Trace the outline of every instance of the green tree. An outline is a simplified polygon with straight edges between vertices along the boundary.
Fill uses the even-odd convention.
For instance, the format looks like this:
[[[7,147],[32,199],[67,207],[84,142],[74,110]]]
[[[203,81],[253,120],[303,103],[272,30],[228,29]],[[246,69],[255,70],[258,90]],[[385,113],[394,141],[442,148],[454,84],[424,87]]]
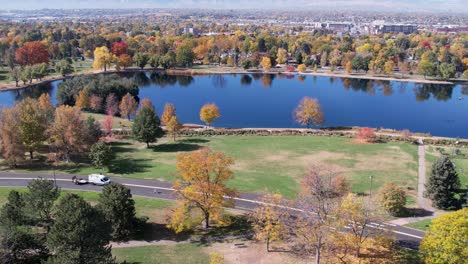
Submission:
[[[60,73],[64,78],[67,74],[69,74],[73,72],[73,69],[69,61],[64,59],[58,62],[55,67],[56,72]]]
[[[458,202],[454,195],[460,188],[460,183],[458,175],[453,164],[448,157],[444,155],[435,162],[432,167],[432,171],[427,183],[426,188],[426,196],[432,200],[434,206],[441,209],[453,209],[458,206]]]
[[[436,72],[436,66],[432,63],[427,60],[424,60],[424,59],[419,62],[417,70],[418,70],[418,73],[423,74],[426,79],[426,76],[434,76]]]
[[[447,63],[442,63],[441,65],[440,63],[439,70],[440,74],[444,80],[448,80],[451,78],[455,77],[456,71],[456,69],[454,65]]]
[[[8,196],[7,203],[2,206],[0,213],[0,221],[3,225],[10,226],[15,226],[23,224],[25,217],[24,206],[25,208],[25,203],[21,194],[14,190],[10,191]]]
[[[380,188],[379,193],[379,201],[382,207],[388,212],[392,215],[396,216],[401,215],[405,208],[404,207],[406,203],[406,196],[405,192],[402,188],[398,186],[393,183],[387,182]]]
[[[421,243],[420,250],[423,254],[426,264],[452,264],[465,263],[468,258],[468,249],[467,245],[468,231],[468,208],[464,208],[455,212],[443,214],[433,220]]]
[[[149,148],[149,143],[156,142],[158,138],[162,137],[164,133],[160,126],[160,119],[156,114],[154,110],[149,107],[142,107],[138,112],[136,116],[132,127],[132,131],[135,139],[141,142],[145,142]]]
[[[25,85],[26,85],[28,81],[31,85],[33,78],[33,71],[31,66],[25,66],[21,73],[21,79]]]
[[[48,123],[48,119],[46,111],[43,110],[37,100],[30,98],[26,98],[17,105],[19,112],[20,124],[19,128],[22,140],[27,150],[30,154],[30,158],[33,159],[33,152],[37,150],[42,144],[46,139],[46,131]]]
[[[183,45],[177,49],[177,54],[176,58],[177,64],[183,67],[187,67],[188,68],[192,66],[194,61],[195,55],[191,48],[187,45]]]
[[[42,223],[48,227],[52,220],[52,210],[54,203],[60,195],[60,190],[58,187],[54,186],[54,182],[49,180],[43,179],[37,179],[30,181],[27,187],[28,189],[24,197],[28,211]]]
[[[94,144],[93,144],[90,149],[89,157],[94,165],[99,168],[102,168],[108,165],[109,165],[113,158],[113,155],[111,147],[106,143],[104,142],[98,142]]]
[[[160,64],[160,56],[156,55],[152,55],[149,59],[149,63],[152,68],[157,68]]]
[[[113,182],[104,187],[100,195],[98,208],[103,214],[106,220],[110,223],[112,230],[111,235],[113,240],[124,240],[129,239],[131,234],[134,232],[135,224],[135,203],[132,197],[132,195],[129,189],[123,185],[118,183]]]
[[[47,258],[47,250],[38,237],[32,234],[30,230],[22,227],[0,226],[0,263],[6,264],[31,263],[40,263]]]
[[[21,69],[18,67],[14,67],[10,70],[9,75],[10,73],[10,79],[16,82],[16,87],[18,87],[18,84],[21,79],[21,74],[22,76]]]
[[[40,64],[34,65],[32,68],[34,78],[41,80],[46,76],[48,75],[49,68],[47,63],[42,63]]]
[[[141,68],[142,69],[147,65],[149,60],[149,56],[145,53],[139,53],[135,54],[133,59],[137,66]]]
[[[47,236],[47,245],[54,254],[47,263],[76,264],[98,264],[115,263],[111,253],[111,246],[108,245],[110,240],[111,226],[105,221],[104,217],[100,211],[93,207],[82,198],[75,194],[67,194],[64,198],[60,200],[56,207],[55,214],[55,222]]]

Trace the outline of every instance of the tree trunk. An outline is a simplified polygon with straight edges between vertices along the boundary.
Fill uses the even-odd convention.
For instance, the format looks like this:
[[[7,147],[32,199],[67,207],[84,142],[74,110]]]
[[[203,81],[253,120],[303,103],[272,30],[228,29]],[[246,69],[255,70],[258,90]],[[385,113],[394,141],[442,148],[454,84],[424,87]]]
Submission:
[[[321,256],[320,248],[318,246],[316,249],[315,262],[315,264],[320,264],[320,260]]]
[[[147,143],[147,148],[149,148],[150,147],[149,142],[145,142]]]
[[[17,79],[16,81],[16,87],[18,87],[18,85],[19,81]]]
[[[209,228],[209,224],[210,214],[209,213],[205,213],[205,229],[208,229]]]
[[[31,150],[29,151],[30,157],[31,161],[33,158],[33,151]]]
[[[175,143],[176,140],[176,133],[173,133],[173,139]]]

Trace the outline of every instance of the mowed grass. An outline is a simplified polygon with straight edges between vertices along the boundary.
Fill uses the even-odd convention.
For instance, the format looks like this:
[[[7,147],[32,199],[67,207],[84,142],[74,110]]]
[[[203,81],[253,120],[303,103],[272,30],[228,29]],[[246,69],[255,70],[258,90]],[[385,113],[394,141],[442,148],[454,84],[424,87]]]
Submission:
[[[425,231],[427,231],[432,221],[432,219],[426,219],[416,222],[411,223],[404,225],[406,226],[417,229]]]
[[[462,188],[468,188],[468,149],[462,148],[458,148],[461,154],[462,155],[455,155],[455,149],[451,147],[438,147],[430,146],[426,148],[426,176],[429,177],[431,173],[432,169],[432,164],[442,155],[440,151],[441,149],[445,153],[450,155],[450,159],[455,165],[457,172],[459,176]]]
[[[245,192],[278,192],[290,198],[295,196],[300,188],[300,182],[312,164],[325,164],[349,178],[354,192],[365,193],[370,189],[370,176],[373,175],[372,186],[373,190],[377,190],[384,182],[392,181],[410,190],[415,190],[417,182],[417,151],[416,146],[404,143],[389,143],[363,144],[355,143],[352,139],[331,137],[305,136],[221,136],[217,137],[182,138],[175,142],[168,138],[163,138],[157,144],[153,144],[149,149],[143,144],[130,139],[122,140],[111,143],[116,158],[104,173],[111,175],[132,178],[155,179],[173,182],[177,171],[175,166],[177,154],[185,152],[195,151],[204,147],[209,147],[217,151],[222,151],[235,159],[236,163],[232,168],[234,172],[234,177],[228,184]],[[65,172],[87,175],[97,170],[85,162],[60,168]]]
[[[176,264],[181,263],[204,264],[210,262],[208,254],[203,251],[203,247],[197,244],[185,243],[174,245],[167,245],[147,246],[137,247],[117,248],[113,248],[112,251],[118,262],[126,261],[126,263],[151,264]]]

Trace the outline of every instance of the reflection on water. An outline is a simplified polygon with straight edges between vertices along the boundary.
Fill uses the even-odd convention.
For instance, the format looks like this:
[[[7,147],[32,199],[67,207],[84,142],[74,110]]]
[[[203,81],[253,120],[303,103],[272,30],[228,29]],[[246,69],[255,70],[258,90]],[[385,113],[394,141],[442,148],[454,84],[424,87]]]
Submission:
[[[416,84],[414,92],[416,97],[417,102],[421,102],[427,100],[432,97],[439,101],[447,101],[451,99],[452,97],[452,93],[455,86],[453,85],[443,85],[427,83],[423,83],[425,84]],[[463,89],[462,92],[463,94]]]
[[[32,86],[27,88],[8,91],[8,93],[10,93],[14,99],[14,101],[20,101],[26,98],[35,98],[35,99],[39,98],[42,94],[46,93],[51,94],[54,88],[54,86],[50,83],[45,83],[47,84],[43,84]]]

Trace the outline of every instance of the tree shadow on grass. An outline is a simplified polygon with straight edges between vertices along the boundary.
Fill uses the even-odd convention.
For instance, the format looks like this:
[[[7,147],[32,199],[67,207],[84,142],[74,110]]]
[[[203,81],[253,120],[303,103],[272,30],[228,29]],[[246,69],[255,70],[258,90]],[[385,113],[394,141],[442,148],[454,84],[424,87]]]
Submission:
[[[178,142],[179,143],[173,143],[161,144],[150,147],[152,148],[154,152],[185,152],[194,151],[198,150],[202,148],[202,146],[195,144],[190,144]]]
[[[175,232],[167,227],[165,224],[154,223],[152,222],[148,222],[144,224],[143,229],[132,237],[131,240],[145,241],[150,242],[150,241],[169,240],[178,242],[187,240],[191,234],[190,232],[184,232],[179,234],[175,234]]]
[[[114,153],[122,153],[131,152],[135,152],[135,149],[131,147],[131,143],[127,142],[111,142],[110,144]]]
[[[149,159],[138,159],[122,158],[118,158],[114,160],[113,161],[109,167],[109,173],[122,174],[122,175],[126,174],[141,173],[147,171],[147,169],[151,168],[150,162],[153,160]]]
[[[211,141],[207,139],[197,138],[184,138],[186,139],[182,139],[177,142],[182,143],[207,143]]]
[[[432,216],[434,213],[430,211],[426,210],[422,208],[405,208],[404,213],[403,211],[401,217],[423,217]]]

